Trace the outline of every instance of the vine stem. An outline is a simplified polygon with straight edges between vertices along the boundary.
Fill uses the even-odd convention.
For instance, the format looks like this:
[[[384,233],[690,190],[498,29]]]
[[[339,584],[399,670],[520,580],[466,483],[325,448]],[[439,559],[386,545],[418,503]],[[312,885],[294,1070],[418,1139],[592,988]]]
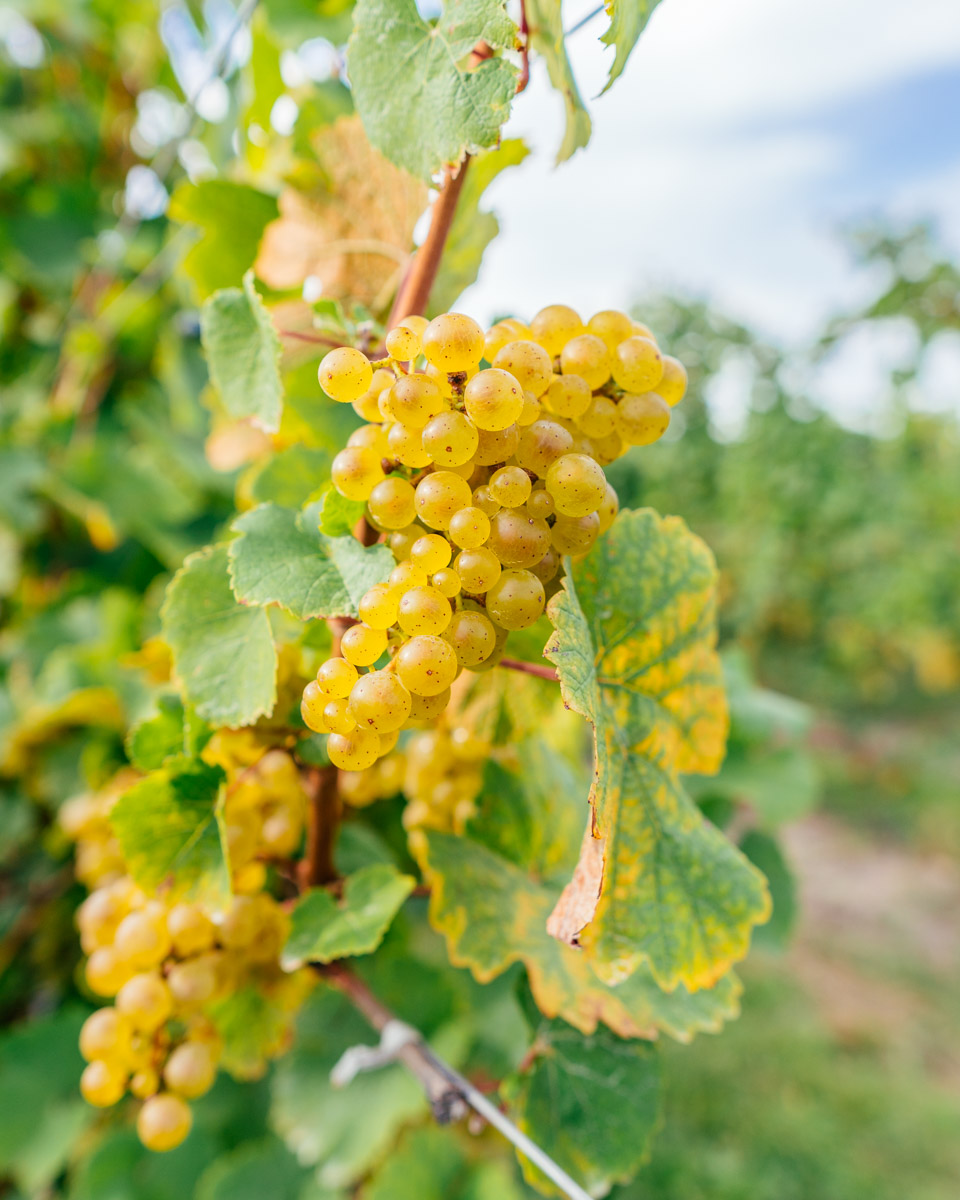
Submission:
[[[337,880],[338,874],[334,860],[334,849],[340,814],[340,804],[337,769],[332,766],[309,769],[307,787],[310,800],[310,818],[307,824],[307,842],[304,856],[299,865],[298,880],[301,892],[311,887],[323,886]]]
[[[525,673],[554,682],[558,682],[559,678],[555,669],[549,665],[528,662],[511,658],[502,658],[498,665],[504,668]]]

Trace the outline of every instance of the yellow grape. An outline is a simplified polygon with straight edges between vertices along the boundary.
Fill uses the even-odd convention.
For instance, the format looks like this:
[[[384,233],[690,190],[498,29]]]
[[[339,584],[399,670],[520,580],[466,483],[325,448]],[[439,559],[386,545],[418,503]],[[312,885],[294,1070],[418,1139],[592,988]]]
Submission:
[[[485,512],[478,506],[469,505],[458,510],[451,519],[448,532],[451,540],[462,549],[474,549],[484,544],[490,534],[490,520]]]
[[[661,354],[656,344],[652,339],[635,335],[620,343],[615,351],[612,362],[612,372],[615,383],[628,393],[641,393],[654,389],[662,377],[663,371],[663,363]]]
[[[480,664],[492,654],[496,646],[496,631],[490,619],[481,612],[465,609],[455,613],[444,636],[453,648],[461,664],[468,669]]]
[[[385,479],[374,487],[367,502],[369,514],[376,524],[386,530],[394,531],[408,526],[416,518],[415,496],[413,486],[406,480],[395,475]]]
[[[398,621],[402,630],[412,636],[423,634],[440,634],[448,626],[451,616],[451,607],[448,599],[437,589],[431,586],[411,588],[402,597],[399,604]]]
[[[387,648],[387,635],[384,629],[373,628],[366,624],[360,623],[347,628],[341,639],[341,653],[346,660],[356,666],[369,666],[376,662]]]
[[[192,1127],[192,1115],[189,1107],[181,1097],[168,1093],[151,1096],[146,1100],[137,1118],[137,1130],[140,1141],[147,1149],[159,1152],[172,1150],[186,1139]]]
[[[506,466],[496,471],[491,477],[487,486],[492,497],[503,507],[515,508],[525,504],[531,493],[531,482],[528,474],[520,466]]]
[[[164,1082],[171,1091],[187,1099],[195,1099],[209,1091],[216,1077],[217,1064],[213,1049],[209,1043],[188,1040],[182,1043],[173,1050],[165,1065],[163,1073]]]
[[[124,1059],[128,1054],[131,1040],[129,1025],[114,1007],[106,1007],[98,1010],[88,1017],[81,1029],[79,1040],[80,1051],[84,1059],[89,1062],[95,1059]]]
[[[381,465],[381,455],[368,447],[348,447],[336,454],[331,467],[331,478],[338,492],[349,500],[366,501],[370,496],[373,490],[385,477]]]
[[[432,576],[431,584],[447,598],[453,598],[460,593],[462,586],[461,581],[456,571],[450,568],[442,568]]]
[[[340,347],[330,351],[321,361],[318,372],[319,382],[325,393],[333,400],[346,403],[354,402],[370,388],[373,375],[373,369],[366,356],[359,351],[349,347]]]
[[[432,696],[449,688],[456,676],[458,669],[456,655],[450,645],[438,636],[423,635],[414,637],[399,650],[395,659],[398,675],[408,690],[415,695]]]
[[[594,512],[581,517],[558,517],[551,531],[552,545],[562,555],[576,555],[586,553],[592,546],[598,537],[600,529],[600,520],[598,514]]]
[[[469,371],[478,365],[483,355],[484,347],[484,334],[482,328],[468,316],[456,313],[446,313],[432,320],[422,334],[422,351],[428,362],[437,369],[446,373]]]
[[[324,710],[324,720],[331,733],[345,735],[350,733],[356,726],[356,722],[348,707],[348,700],[344,698],[329,700]]]
[[[445,567],[449,564],[451,557],[451,548],[447,539],[437,534],[428,534],[419,538],[413,543],[410,553],[411,560],[421,568],[427,575],[431,575]]]
[[[145,1032],[152,1032],[166,1022],[172,1014],[173,1004],[168,985],[159,974],[145,972],[133,976],[120,989],[116,998],[116,1009],[134,1027]]]
[[[318,669],[316,679],[318,686],[329,697],[340,697],[345,698],[350,692],[358,677],[358,673],[355,667],[344,659],[336,657],[328,660]]]
[[[590,406],[592,399],[591,387],[584,378],[575,374],[564,374],[554,378],[543,397],[545,403],[551,411],[561,417],[572,419],[580,417]]]
[[[544,520],[532,516],[522,509],[504,509],[495,515],[490,524],[490,535],[485,548],[489,549],[505,567],[528,567],[537,562],[550,547],[550,528]]]
[[[601,394],[592,399],[590,406],[578,419],[577,423],[580,430],[590,438],[602,438],[607,436],[615,430],[615,423],[616,403],[608,397]]]
[[[623,396],[617,407],[616,426],[618,434],[629,445],[647,445],[659,440],[667,430],[670,420],[670,407],[656,392],[647,392],[639,395],[629,394]]]
[[[518,426],[514,424],[502,430],[480,430],[478,438],[478,446],[474,456],[474,462],[479,466],[487,466],[500,463],[504,463],[513,456],[518,446],[519,434]]]
[[[571,340],[564,346],[560,356],[562,374],[581,377],[591,390],[602,387],[611,376],[611,357],[606,345],[600,338],[592,334],[583,334]]]
[[[605,496],[606,480],[602,467],[592,458],[583,454],[570,453],[562,456],[550,466],[545,479],[547,489],[553,498],[557,512],[564,516],[579,517],[597,511]]]
[[[416,358],[420,351],[421,337],[412,329],[401,325],[389,331],[385,338],[385,346],[392,359],[408,362]]]
[[[379,756],[380,742],[378,735],[369,729],[358,727],[347,734],[331,734],[328,739],[327,746],[328,755],[333,765],[343,770],[363,770],[373,765]]]
[[[167,916],[167,928],[172,940],[174,952],[183,957],[199,953],[210,948],[215,942],[215,926],[199,905],[187,903],[178,903],[170,909]]]
[[[363,623],[372,629],[387,630],[396,622],[399,598],[396,589],[388,584],[380,583],[374,585],[363,595],[358,605],[358,613]],[[447,549],[449,559],[449,546]]]
[[[480,595],[486,592],[498,579],[502,570],[500,561],[491,549],[485,546],[475,550],[465,550],[458,554],[454,562],[454,567],[461,581],[463,591],[471,595]]]
[[[569,431],[556,421],[545,419],[540,419],[521,431],[516,451],[517,461],[521,467],[531,471],[538,476],[545,476],[551,464],[562,455],[571,451],[573,444],[573,438]]]
[[[409,692],[394,671],[382,670],[369,673],[360,679],[351,694],[349,704],[351,713],[359,729],[368,729],[380,735],[387,735],[401,728],[411,712],[411,700]],[[382,753],[385,748],[381,743],[379,749]]]
[[[430,419],[444,410],[445,403],[439,389],[435,383],[423,374],[410,374],[397,379],[392,388],[391,408],[397,420],[410,429],[422,429]]]
[[[505,344],[497,353],[493,361],[493,367],[502,369],[512,375],[523,391],[529,391],[537,400],[544,393],[552,378],[552,360],[542,346],[531,340],[519,340]]]
[[[552,359],[558,356],[566,343],[571,339],[583,333],[584,329],[583,323],[578,313],[573,309],[565,305],[556,304],[547,306],[539,311],[530,323],[530,336],[543,347]]]
[[[514,424],[523,410],[524,404],[523,390],[514,376],[506,370],[492,368],[478,372],[466,385],[464,393],[464,405],[467,415],[478,430],[501,431]]]
[[[92,1105],[98,1107],[108,1107],[117,1103],[122,1097],[125,1091],[127,1072],[119,1062],[96,1059],[88,1064],[81,1075],[80,1090],[85,1100]]]
[[[411,587],[425,586],[428,581],[427,571],[417,562],[411,559],[399,563],[390,574],[389,581],[389,586],[396,590],[399,604],[399,597],[402,592]]]
[[[542,614],[545,604],[545,595],[542,582],[528,570],[512,570],[504,570],[500,577],[486,595],[487,610],[492,620],[508,631],[522,629],[534,623]]]
[[[478,432],[474,424],[461,412],[450,410],[433,417],[425,426],[422,433],[422,445],[424,452],[429,454],[433,462],[442,467],[458,467],[470,462],[478,445]]]
[[[422,430],[409,428],[398,422],[391,426],[388,435],[389,454],[405,466],[418,470],[430,465],[432,461],[430,454],[424,448],[422,442]]]
[[[600,338],[606,345],[611,354],[615,351],[618,344],[635,334],[634,325],[630,317],[625,313],[615,310],[602,310],[591,317],[587,324],[587,332]]]
[[[461,477],[448,470],[441,470],[425,476],[416,487],[416,506],[418,515],[425,524],[437,529],[447,529],[454,514],[460,509],[469,505],[471,501],[471,490],[468,483]]]
[[[663,359],[663,374],[656,386],[657,393],[672,407],[679,403],[683,398],[686,392],[688,381],[686,369],[680,361],[673,357],[664,354]]]

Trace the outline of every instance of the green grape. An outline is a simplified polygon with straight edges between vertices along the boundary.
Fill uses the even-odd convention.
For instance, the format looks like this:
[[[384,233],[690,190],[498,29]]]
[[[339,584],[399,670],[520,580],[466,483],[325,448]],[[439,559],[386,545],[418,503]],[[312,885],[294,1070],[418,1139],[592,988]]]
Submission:
[[[506,466],[496,471],[491,477],[488,484],[489,492],[500,505],[507,508],[515,508],[525,504],[531,493],[531,482],[528,474],[520,466]]]
[[[655,342],[648,338],[635,335],[620,343],[615,352],[612,362],[612,373],[616,384],[628,393],[640,393],[650,391],[656,387],[663,375],[663,363],[661,354]]]
[[[528,567],[539,561],[550,547],[550,529],[546,521],[531,516],[524,510],[505,509],[497,513],[490,524],[490,534],[486,546],[505,567]]]
[[[586,553],[592,546],[599,535],[600,521],[596,512],[579,517],[558,517],[551,531],[552,544],[559,554],[580,555]]]
[[[688,380],[687,372],[683,364],[676,358],[664,355],[662,359],[663,365],[663,374],[656,386],[657,393],[672,407],[676,406],[683,398],[686,392]]]
[[[436,588],[429,586],[424,586],[411,589],[405,592],[400,601],[398,613],[398,621],[402,630],[409,635],[414,636],[422,634],[440,634],[448,626],[451,615],[451,608],[448,599]]]
[[[530,516],[538,519],[545,520],[554,513],[555,507],[553,498],[541,481],[532,491],[526,505],[526,510]]]
[[[597,515],[599,519],[599,533],[603,534],[611,527],[619,511],[619,501],[617,493],[611,484],[607,481],[603,500],[597,511]]]
[[[449,599],[457,596],[461,590],[461,581],[456,571],[450,568],[443,568],[433,574],[431,582],[433,586]]]
[[[139,1139],[147,1149],[158,1152],[169,1151],[181,1144],[189,1134],[192,1126],[192,1115],[189,1107],[181,1097],[168,1092],[150,1097],[146,1100],[137,1118],[137,1131]]]
[[[560,566],[560,557],[556,550],[550,548],[538,563],[532,565],[529,569],[542,583],[546,584],[556,576]]]
[[[635,330],[631,318],[624,313],[616,310],[603,310],[593,315],[587,324],[587,332],[600,338],[605,344],[612,355],[619,343],[634,335]]]
[[[380,583],[374,585],[363,595],[358,605],[358,612],[363,623],[372,629],[387,630],[396,622],[399,597],[395,588],[388,584]],[[449,547],[447,549],[449,558]]]
[[[479,430],[478,446],[474,456],[474,463],[480,466],[488,466],[505,462],[513,456],[517,448],[519,437],[519,431],[517,425],[512,425],[502,430]]]
[[[542,407],[540,402],[530,391],[524,391],[523,395],[524,399],[523,407],[516,423],[520,427],[524,427],[529,425],[539,418],[542,412]]]
[[[564,374],[553,379],[544,396],[544,402],[552,412],[563,418],[574,419],[579,417],[589,408],[592,398],[591,388],[585,379],[575,374]]]
[[[341,653],[346,660],[356,666],[369,666],[376,662],[387,648],[387,634],[385,630],[373,628],[365,624],[361,623],[347,629],[342,636],[340,645]]]
[[[401,325],[389,331],[385,338],[385,348],[392,359],[407,362],[412,362],[420,352],[421,338],[419,334],[410,328]]]
[[[606,345],[598,336],[587,333],[572,339],[564,346],[560,356],[562,374],[582,377],[590,390],[600,388],[611,376],[611,356]]]
[[[478,365],[483,355],[484,347],[484,334],[482,328],[470,317],[457,313],[447,313],[437,317],[428,324],[422,336],[422,348],[424,356],[431,365],[445,373],[469,371]]]
[[[342,658],[335,657],[328,660],[318,669],[316,679],[318,686],[328,697],[341,698],[348,696],[358,677],[358,672],[354,666]]]
[[[125,1092],[127,1072],[119,1062],[98,1059],[88,1063],[81,1076],[80,1089],[85,1101],[96,1107],[108,1107],[117,1103]]]
[[[528,391],[538,400],[548,387],[553,375],[551,358],[543,348],[534,341],[526,340],[519,340],[504,345],[497,353],[493,361],[493,367],[509,372],[515,379],[523,391]]]
[[[353,690],[349,701],[350,709],[358,728],[369,729],[380,735],[388,735],[401,728],[411,712],[411,700],[409,692],[395,672],[388,670],[380,670],[368,674],[361,678]],[[381,742],[379,753],[384,753],[388,748]]]
[[[580,430],[590,438],[602,438],[607,436],[615,430],[615,423],[616,403],[608,397],[601,394],[592,399],[590,406],[578,419],[577,423]]]
[[[389,580],[389,586],[396,591],[399,605],[400,595],[409,588],[425,586],[428,581],[427,571],[418,563],[411,559],[398,564],[391,573]]]
[[[214,924],[198,904],[178,903],[169,910],[167,917],[167,925],[172,941],[174,951],[182,957],[203,952],[214,944],[216,933]]]
[[[324,720],[331,733],[345,735],[353,731],[356,726],[356,722],[348,706],[348,699],[342,698],[336,698],[328,701],[324,709]]]
[[[518,340],[531,340],[531,329],[515,318],[508,318],[494,324],[487,332],[485,339],[484,356],[491,363],[500,349],[509,343]]]
[[[558,304],[548,306],[540,310],[530,323],[530,333],[533,339],[543,347],[552,359],[560,354],[563,347],[568,341],[584,332],[583,322],[575,310],[567,306]]]
[[[116,1010],[130,1022],[131,1026],[144,1032],[153,1032],[168,1020],[172,1013],[173,1003],[168,985],[160,975],[152,972],[145,972],[133,976],[120,989],[116,998]]]
[[[546,487],[553,498],[557,513],[562,516],[579,517],[598,509],[605,496],[606,480],[602,467],[588,455],[572,453],[561,456],[550,466],[545,479]]]
[[[338,492],[350,500],[366,501],[374,489],[384,478],[380,455],[368,447],[348,447],[336,454],[331,467],[331,479]]]
[[[392,385],[395,380],[394,373],[381,367],[374,371],[369,389],[353,402],[354,409],[360,417],[369,422],[379,422],[382,416],[379,404],[380,394]]]
[[[369,514],[378,525],[386,530],[394,531],[408,526],[416,518],[415,498],[414,489],[408,481],[396,476],[390,476],[375,486],[367,502]]]
[[[458,669],[456,654],[448,643],[438,636],[415,636],[398,651],[395,661],[400,679],[410,692],[416,695],[431,696],[448,689],[456,677]]]
[[[516,458],[519,465],[539,476],[545,476],[551,464],[562,455],[570,451],[573,444],[573,438],[569,431],[557,421],[541,419],[522,430],[516,450]]]
[[[543,585],[537,577],[528,570],[511,570],[503,570],[500,577],[487,594],[486,601],[487,611],[491,619],[508,631],[522,629],[534,624],[545,608],[545,595]]]
[[[642,394],[627,394],[622,397],[617,407],[616,420],[616,428],[619,435],[628,445],[647,445],[657,441],[667,430],[670,420],[670,407],[656,392],[647,392]]]
[[[498,579],[502,570],[500,561],[490,548],[485,546],[475,550],[465,550],[458,554],[454,562],[454,567],[461,581],[463,592],[472,595],[480,595],[486,592]]]
[[[490,520],[482,509],[471,504],[455,513],[450,522],[448,531],[451,540],[462,549],[474,549],[484,544],[490,534]]]
[[[117,928],[114,941],[114,948],[118,956],[134,967],[150,967],[162,961],[171,950],[171,942],[166,926],[162,910],[157,905],[131,913],[122,920]]]
[[[373,765],[379,756],[380,750],[379,736],[371,730],[358,727],[347,734],[332,733],[327,740],[327,752],[332,764],[342,770],[364,770]]]
[[[418,470],[428,466],[432,463],[432,457],[422,446],[422,430],[406,427],[398,421],[390,427],[388,434],[389,454],[403,465]]]
[[[450,409],[435,416],[426,424],[422,432],[422,445],[424,450],[438,466],[447,468],[463,466],[471,461],[478,445],[478,435],[476,427],[463,413]]]
[[[451,557],[451,547],[446,538],[437,534],[426,534],[413,543],[410,553],[411,560],[416,564],[428,575],[432,575],[449,564]]]
[[[449,704],[451,692],[449,687],[440,692],[429,696],[423,696],[412,694],[411,698],[412,704],[409,722],[418,721],[434,721],[442,714]]]
[[[104,1007],[91,1014],[82,1026],[79,1039],[80,1053],[87,1062],[97,1059],[108,1060],[121,1060],[128,1057],[131,1039],[129,1025],[114,1007]]]
[[[340,347],[330,351],[321,361],[318,372],[319,383],[326,394],[335,401],[349,403],[358,400],[371,386],[373,374],[373,368],[363,353],[350,347]]]
[[[502,369],[492,368],[478,372],[466,385],[464,393],[464,405],[468,416],[477,429],[488,431],[501,431],[514,424],[523,410],[524,403],[523,390],[513,375]]]
[[[418,516],[427,525],[436,529],[446,529],[455,513],[460,509],[470,505],[472,497],[471,490],[466,480],[448,470],[434,472],[424,477],[416,487],[416,504]]]
[[[408,428],[422,430],[428,421],[444,410],[445,403],[437,385],[424,374],[416,373],[399,377],[393,386],[391,406],[396,419]]]
[[[461,665],[467,668],[471,668],[480,664],[492,654],[496,646],[496,633],[492,622],[483,613],[465,609],[455,613],[443,637],[453,648]]]
[[[473,493],[473,506],[479,509],[489,517],[491,517],[499,511],[502,506],[498,500],[494,497],[488,485],[484,484],[476,488]]]
[[[206,953],[173,965],[168,972],[166,981],[175,1002],[180,1010],[198,1008],[210,1002],[216,994],[220,983],[220,956],[216,953]]]

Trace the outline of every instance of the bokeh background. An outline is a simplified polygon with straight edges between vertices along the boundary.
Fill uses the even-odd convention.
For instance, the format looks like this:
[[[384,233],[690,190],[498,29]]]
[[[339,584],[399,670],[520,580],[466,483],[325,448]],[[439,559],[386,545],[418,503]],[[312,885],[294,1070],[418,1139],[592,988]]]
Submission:
[[[721,624],[735,717],[729,762],[719,780],[700,783],[700,800],[721,824],[750,811],[752,853],[774,882],[778,913],[746,965],[744,1016],[720,1036],[668,1048],[668,1114],[650,1166],[620,1200],[902,1200],[952,1200],[960,1188],[960,128],[960,19],[944,0],[815,0],[800,6],[749,0],[663,0],[617,88],[592,103],[594,142],[568,164],[553,166],[563,118],[538,68],[506,131],[532,147],[529,159],[496,179],[487,193],[502,228],[459,306],[483,320],[564,300],[583,310],[629,305],[690,368],[691,391],[663,445],[614,468],[622,503],[679,513],[715,548],[722,576]],[[183,107],[237,13],[227,0],[168,4],[26,0],[0,6],[0,617],[5,624],[43,545],[99,583],[101,597],[63,595],[28,638],[0,629],[0,735],[4,749],[0,910],[0,1012],[9,1024],[0,1059],[0,1195],[167,1200],[193,1193],[203,1162],[180,1161],[175,1171],[133,1164],[116,1145],[77,1166],[93,1135],[76,1106],[68,973],[77,955],[58,883],[64,852],[43,824],[95,753],[62,721],[54,749],[34,754],[44,729],[14,730],[12,694],[29,686],[44,703],[121,662],[137,645],[125,593],[170,570],[229,513],[235,474],[212,462],[192,312],[164,275],[176,183],[230,170],[237,126],[292,140],[337,66],[335,47],[312,37],[301,5],[267,4],[292,40],[252,114],[239,97],[257,57],[257,36],[236,38],[224,76],[197,98],[202,119],[168,158]],[[207,1103],[207,1128],[229,1146],[259,1134],[263,1091],[223,1085]],[[106,324],[72,320],[80,282],[118,265],[147,274],[109,299]],[[111,392],[110,445],[66,440],[66,421],[101,386]],[[569,42],[583,94],[597,95],[607,67],[593,18]],[[41,1038],[23,1031],[22,1017],[64,1012]],[[569,4],[571,27],[595,6]]]

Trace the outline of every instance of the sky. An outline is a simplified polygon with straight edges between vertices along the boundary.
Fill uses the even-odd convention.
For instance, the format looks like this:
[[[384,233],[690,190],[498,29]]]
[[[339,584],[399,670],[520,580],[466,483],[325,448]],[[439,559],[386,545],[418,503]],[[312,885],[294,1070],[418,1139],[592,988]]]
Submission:
[[[619,82],[599,99],[611,55],[597,40],[606,20],[600,16],[568,40],[574,68],[595,125],[589,147],[556,168],[553,161],[562,133],[562,100],[548,87],[542,63],[516,104],[504,136],[524,136],[534,153],[522,166],[505,173],[489,188],[489,204],[500,216],[502,234],[487,252],[480,278],[459,304],[482,318],[508,309],[527,314],[555,300],[586,310],[627,304],[644,293],[663,289],[706,297],[786,343],[801,342],[829,316],[871,295],[877,278],[854,268],[841,230],[879,216],[899,221],[933,216],[951,248],[960,251],[960,11],[955,0],[840,0],[662,0]],[[564,4],[570,26],[578,17],[578,3]]]

